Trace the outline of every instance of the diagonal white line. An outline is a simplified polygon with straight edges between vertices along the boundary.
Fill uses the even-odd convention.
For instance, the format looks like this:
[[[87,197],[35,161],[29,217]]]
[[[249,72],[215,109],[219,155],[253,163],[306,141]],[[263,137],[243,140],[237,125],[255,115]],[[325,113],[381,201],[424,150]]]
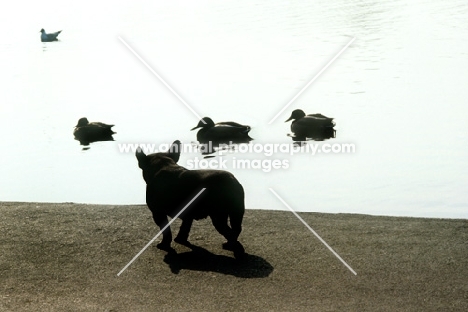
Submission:
[[[322,238],[304,221],[287,203],[271,188],[268,189],[288,208],[305,226],[323,243],[340,261],[355,275],[357,275],[357,273],[339,256]]]
[[[202,188],[198,194],[183,208],[181,210],[176,216],[172,218],[164,228],[160,230],[160,232],[151,240],[147,244],[121,271],[116,275],[119,276],[138,258],[154,241],[155,241],[160,234],[164,232],[174,221],[174,220],[178,218],[181,213],[188,207],[192,204],[192,203],[202,192],[206,190],[206,188]]]
[[[355,37],[352,37],[352,38],[334,57],[316,74],[299,92],[299,93],[294,96],[277,114],[268,124],[270,124],[274,122],[275,119],[279,117],[279,115],[283,113],[285,109],[297,99],[314,81],[332,64],[352,43],[355,39]]]
[[[204,123],[207,124],[194,109],[169,85],[148,63],[124,40],[121,36],[118,36],[119,40],[141,61],[166,87],[188,108],[196,117]]]

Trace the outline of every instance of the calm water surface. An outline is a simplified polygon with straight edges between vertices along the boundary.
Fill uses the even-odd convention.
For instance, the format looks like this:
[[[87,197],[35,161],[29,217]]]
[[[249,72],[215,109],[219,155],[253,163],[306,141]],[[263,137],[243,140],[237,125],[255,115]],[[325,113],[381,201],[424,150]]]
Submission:
[[[274,1],[267,5],[259,1],[199,1],[196,5],[186,1],[136,1],[126,4],[95,3],[91,12],[88,5],[75,2],[42,1],[35,5],[12,4],[10,10],[0,13],[4,33],[0,47],[0,130],[2,162],[0,169],[0,201],[74,202],[108,204],[142,204],[145,200],[145,185],[133,153],[119,152],[119,143],[169,143],[177,139],[189,145],[197,134],[190,131],[199,121],[119,40],[119,36],[131,45],[174,89],[198,113],[218,121],[234,120],[252,126],[253,143],[291,143],[289,123],[284,123],[293,109],[300,108],[309,113],[321,113],[335,118],[337,137],[321,143],[353,143],[357,150],[351,154],[278,154],[271,157],[287,161],[290,168],[270,171],[237,169],[230,166],[235,158],[266,159],[265,155],[228,153],[222,156],[246,189],[246,207],[261,209],[286,209],[267,189],[272,188],[296,210],[307,211],[459,218],[468,218],[467,111],[468,87],[468,3],[464,1],[313,1]],[[115,141],[94,143],[87,150],[72,138],[73,128],[79,118],[86,116],[90,120],[115,124]],[[271,120],[353,37],[355,41],[326,71],[271,124]],[[39,31],[42,27],[51,32],[63,29],[59,42],[41,43]],[[179,163],[186,166],[201,154],[185,153]],[[60,14],[49,8],[59,4]]]

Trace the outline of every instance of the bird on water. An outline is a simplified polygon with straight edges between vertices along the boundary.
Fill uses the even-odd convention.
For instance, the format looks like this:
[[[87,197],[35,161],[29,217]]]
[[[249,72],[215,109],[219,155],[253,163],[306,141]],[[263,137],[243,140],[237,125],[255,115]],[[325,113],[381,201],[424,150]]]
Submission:
[[[42,29],[40,30],[41,34],[41,41],[43,42],[47,42],[58,41],[57,37],[62,31],[62,30],[52,33],[46,33],[44,29]]]
[[[231,121],[214,123],[212,119],[208,117],[204,117],[200,121],[197,126],[190,130],[201,128],[197,133],[197,140],[201,143],[205,143],[212,142],[213,145],[225,144],[234,143],[247,143],[254,139],[248,134],[251,129],[250,126],[240,124],[236,122]]]
[[[75,128],[73,133],[76,140],[80,141],[81,145],[87,145],[90,143],[98,141],[112,141],[113,139],[112,135],[116,133],[111,129],[115,125],[111,125],[100,122],[89,122],[87,118],[83,117],[84,118],[80,118]]]
[[[334,119],[318,113],[306,115],[303,110],[299,109],[295,109],[292,113],[290,117],[284,122],[293,121],[291,125],[291,130],[294,134],[294,137],[300,140],[304,140],[307,138],[322,140],[327,138],[334,137],[335,131],[333,128],[335,125]]]

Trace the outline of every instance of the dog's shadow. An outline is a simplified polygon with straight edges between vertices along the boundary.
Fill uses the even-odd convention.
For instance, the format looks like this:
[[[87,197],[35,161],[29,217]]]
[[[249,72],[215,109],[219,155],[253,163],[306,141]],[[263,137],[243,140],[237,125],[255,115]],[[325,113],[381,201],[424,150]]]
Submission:
[[[182,270],[188,270],[214,272],[244,278],[263,278],[268,276],[272,273],[273,269],[272,265],[264,259],[254,255],[246,254],[242,260],[237,260],[231,257],[220,255],[216,255],[201,247],[190,244],[188,247],[192,250],[191,251],[180,253],[178,253],[174,250],[169,252],[164,258],[164,262],[167,263],[172,273],[177,274]]]

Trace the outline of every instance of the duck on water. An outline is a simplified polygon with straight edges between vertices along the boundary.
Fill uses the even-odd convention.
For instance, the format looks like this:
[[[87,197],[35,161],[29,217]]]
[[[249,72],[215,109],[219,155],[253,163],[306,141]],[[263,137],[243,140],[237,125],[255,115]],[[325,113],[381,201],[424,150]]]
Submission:
[[[114,132],[111,128],[115,125],[111,125],[100,122],[89,122],[87,118],[83,117],[84,118],[80,118],[75,128],[73,133],[76,140],[80,141],[81,145],[89,145],[89,143],[100,141],[113,141],[113,135],[117,132]]]
[[[318,113],[306,115],[303,110],[299,109],[295,109],[291,115],[285,122],[292,120],[291,129],[294,135],[292,140],[306,140],[306,138],[310,138],[316,140],[322,140],[330,138],[335,136],[335,131],[334,129],[335,123],[332,118],[326,116]]]
[[[226,144],[227,145],[233,143],[233,144],[248,143],[254,139],[249,136],[249,131],[252,130],[250,126],[240,124],[236,122],[231,121],[214,123],[212,119],[208,117],[204,117],[200,121],[197,126],[190,130],[201,128],[197,133],[197,140],[202,144],[211,144],[214,148],[222,144]]]

